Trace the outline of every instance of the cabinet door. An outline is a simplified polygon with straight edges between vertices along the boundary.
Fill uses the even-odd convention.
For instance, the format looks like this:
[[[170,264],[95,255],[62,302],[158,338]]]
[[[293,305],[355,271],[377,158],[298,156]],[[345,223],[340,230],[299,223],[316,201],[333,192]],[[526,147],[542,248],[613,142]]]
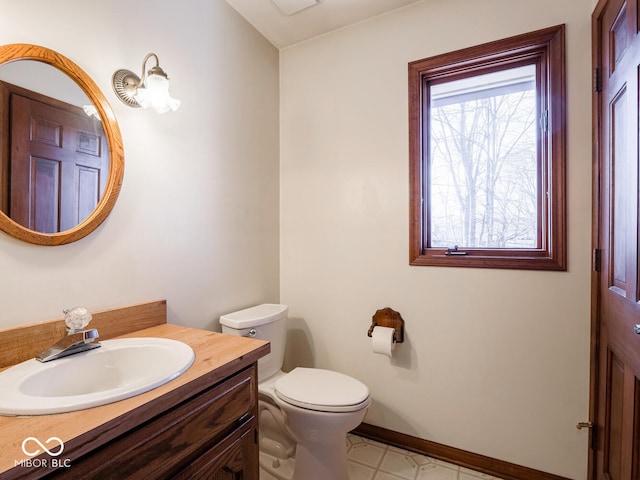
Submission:
[[[233,433],[214,448],[210,450],[180,473],[175,479],[183,480],[259,480],[258,449],[256,423],[255,417],[249,424]]]

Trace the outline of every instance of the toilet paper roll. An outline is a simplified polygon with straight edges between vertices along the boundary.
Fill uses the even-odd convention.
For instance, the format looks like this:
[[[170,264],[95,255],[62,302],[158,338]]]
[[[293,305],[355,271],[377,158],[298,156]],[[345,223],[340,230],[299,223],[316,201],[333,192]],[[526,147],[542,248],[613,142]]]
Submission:
[[[393,337],[395,331],[393,328],[377,326],[373,328],[372,337],[372,342],[373,352],[391,357],[395,344]]]

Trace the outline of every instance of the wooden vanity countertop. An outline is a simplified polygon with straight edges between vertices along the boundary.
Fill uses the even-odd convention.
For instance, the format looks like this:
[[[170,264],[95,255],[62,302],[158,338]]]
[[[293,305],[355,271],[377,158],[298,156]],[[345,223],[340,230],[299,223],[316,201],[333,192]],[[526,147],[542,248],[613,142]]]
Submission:
[[[68,413],[23,417],[0,416],[0,479],[29,478],[20,472],[28,470],[17,463],[28,458],[22,450],[22,442],[29,437],[35,437],[44,443],[51,437],[58,437],[64,443],[64,450],[59,459],[67,458],[72,469],[74,458],[78,458],[165,411],[169,408],[191,397],[235,373],[249,366],[268,353],[270,348],[269,342],[168,324],[162,324],[120,336],[119,338],[136,337],[163,337],[181,341],[191,346],[195,353],[195,360],[189,369],[174,380],[143,394],[106,405]],[[50,444],[52,449],[57,448],[57,444]],[[41,458],[52,458],[47,455]]]

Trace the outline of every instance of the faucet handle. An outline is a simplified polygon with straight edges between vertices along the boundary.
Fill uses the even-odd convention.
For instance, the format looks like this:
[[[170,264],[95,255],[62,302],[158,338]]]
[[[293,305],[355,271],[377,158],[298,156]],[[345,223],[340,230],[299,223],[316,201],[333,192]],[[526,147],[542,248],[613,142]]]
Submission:
[[[84,307],[75,307],[70,309],[66,309],[62,312],[65,314],[65,322],[69,332],[74,333],[82,330],[91,322],[92,316],[88,309]]]

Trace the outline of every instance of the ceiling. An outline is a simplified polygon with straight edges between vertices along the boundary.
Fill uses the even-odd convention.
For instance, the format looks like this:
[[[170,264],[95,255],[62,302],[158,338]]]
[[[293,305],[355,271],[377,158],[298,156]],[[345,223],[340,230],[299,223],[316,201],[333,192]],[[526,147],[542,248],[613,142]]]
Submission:
[[[282,48],[348,25],[356,23],[423,0],[225,0],[272,43],[278,48]]]

